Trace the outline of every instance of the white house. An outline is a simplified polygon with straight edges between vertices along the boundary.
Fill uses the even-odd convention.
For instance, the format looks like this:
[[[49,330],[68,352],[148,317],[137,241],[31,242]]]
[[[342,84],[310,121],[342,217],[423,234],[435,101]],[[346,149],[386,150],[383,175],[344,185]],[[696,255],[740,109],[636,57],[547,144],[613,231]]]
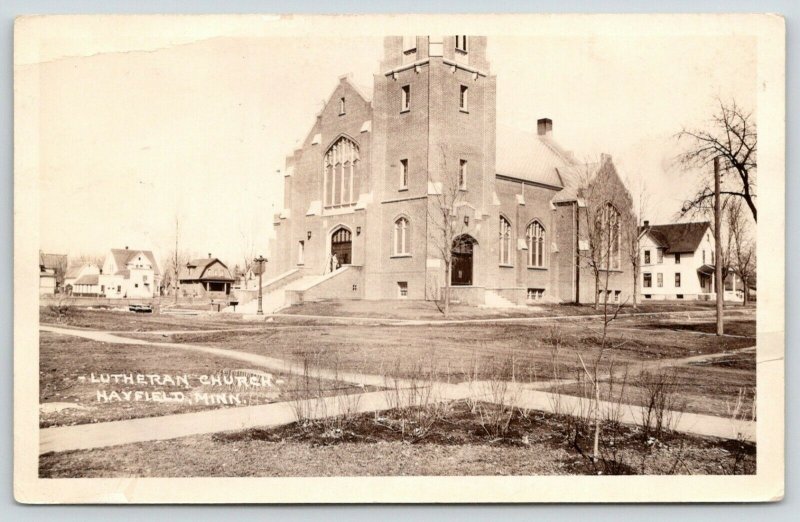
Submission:
[[[712,226],[709,222],[682,223],[650,226],[646,220],[645,225],[640,229],[641,275],[640,289],[643,300],[687,300],[691,299],[710,300],[716,298],[715,287],[715,244]],[[726,277],[724,298],[729,301],[742,299],[742,282],[733,272]]]
[[[96,264],[89,263],[71,267],[67,269],[64,282],[67,292],[77,296],[97,296],[101,294],[99,281],[100,269]]]
[[[126,246],[125,249],[111,249],[107,255],[97,281],[100,286],[100,294],[109,298],[151,298],[159,295],[161,276],[155,257],[151,251],[130,249]]]

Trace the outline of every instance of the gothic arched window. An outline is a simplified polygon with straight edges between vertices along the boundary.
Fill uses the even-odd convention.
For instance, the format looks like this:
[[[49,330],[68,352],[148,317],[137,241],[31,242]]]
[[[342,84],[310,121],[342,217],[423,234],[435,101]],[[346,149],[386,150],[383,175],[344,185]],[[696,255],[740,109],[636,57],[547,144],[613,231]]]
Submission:
[[[545,241],[545,231],[543,225],[538,221],[534,221],[528,225],[526,233],[528,252],[528,266],[533,267],[544,267],[546,258]]]
[[[509,221],[505,217],[501,216],[500,221],[499,240],[500,258],[499,260],[501,265],[510,265],[512,257],[511,255],[512,251],[512,241],[511,226]]]
[[[600,263],[611,270],[619,270],[621,267],[621,240],[620,225],[621,217],[619,211],[609,202],[605,207],[603,212],[602,219],[601,254],[600,259],[607,262]]]
[[[348,138],[343,136],[332,145],[325,154],[324,163],[324,189],[323,199],[325,208],[347,206],[356,204],[360,190],[360,175],[359,171],[360,163],[358,145]]]
[[[409,235],[410,231],[408,218],[400,217],[394,223],[394,248],[393,255],[405,255],[409,254]]]

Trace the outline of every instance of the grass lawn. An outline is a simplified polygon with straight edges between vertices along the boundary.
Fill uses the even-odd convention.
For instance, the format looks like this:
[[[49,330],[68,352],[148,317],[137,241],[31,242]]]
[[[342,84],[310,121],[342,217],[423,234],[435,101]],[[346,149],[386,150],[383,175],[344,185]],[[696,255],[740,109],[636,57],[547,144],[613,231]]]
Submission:
[[[225,358],[179,350],[166,351],[161,347],[109,344],[44,332],[40,332],[40,403],[43,407],[40,416],[40,426],[70,425],[181,413],[210,409],[261,404],[287,400],[306,394],[309,387],[321,396],[365,390],[344,383],[308,378],[269,372],[267,382],[257,380],[259,386],[225,385],[210,382],[211,376],[226,376],[233,370],[245,369],[238,362]],[[155,384],[91,383],[91,373],[98,377],[102,374],[134,374],[169,376],[185,375],[190,386],[170,384],[164,381]],[[126,397],[123,392],[182,392],[185,400],[166,402],[148,401],[143,394],[135,401],[133,395]],[[112,399],[110,403],[98,399],[98,392],[108,394],[115,390],[123,400]],[[200,375],[209,377],[209,381],[201,382]]]
[[[356,317],[383,319],[429,320],[440,320],[445,319],[435,302],[420,300],[324,300],[295,305],[280,311],[280,314],[301,315]],[[458,304],[452,304],[448,318],[453,320],[474,319],[569,316],[602,314],[602,310],[597,310],[591,305],[557,304],[540,304],[508,309],[481,308]],[[640,303],[635,311],[632,306],[623,306],[619,314],[688,311],[712,311],[716,308],[713,302],[688,301],[686,302],[652,302]],[[740,305],[730,304],[727,309],[731,311],[745,309]],[[746,309],[755,309],[752,305]]]
[[[272,430],[258,429],[188,437],[165,441],[124,445],[98,449],[45,454],[40,457],[40,477],[50,477],[294,476],[523,475],[626,474],[751,474],[755,472],[755,446],[751,444],[666,434],[659,440],[645,439],[636,427],[604,426],[600,461],[594,464],[586,455],[591,443],[590,433],[563,416],[513,410],[509,413],[479,404],[472,406],[460,401],[422,417],[418,423],[401,411],[350,416],[333,424],[329,421],[296,423]],[[503,421],[496,426],[484,420],[496,416]]]
[[[71,307],[61,317],[48,307],[40,307],[40,323],[52,324],[65,327],[95,329],[110,331],[144,331],[184,329],[189,330],[197,329],[202,330],[247,327],[242,322],[239,316],[229,314],[205,313],[193,316],[162,313],[139,313],[131,312],[126,309],[92,309]]]

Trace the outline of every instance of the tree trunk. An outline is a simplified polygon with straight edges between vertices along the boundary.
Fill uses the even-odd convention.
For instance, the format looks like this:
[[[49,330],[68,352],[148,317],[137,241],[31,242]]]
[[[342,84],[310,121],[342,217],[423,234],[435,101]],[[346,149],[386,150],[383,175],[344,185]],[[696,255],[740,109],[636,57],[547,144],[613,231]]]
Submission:
[[[450,303],[450,287],[451,269],[451,265],[452,261],[446,261],[446,277],[445,281],[444,312],[444,316],[447,317],[449,313]]]
[[[743,306],[747,306],[749,303],[749,287],[746,278],[742,278],[743,290],[744,294],[743,295]]]

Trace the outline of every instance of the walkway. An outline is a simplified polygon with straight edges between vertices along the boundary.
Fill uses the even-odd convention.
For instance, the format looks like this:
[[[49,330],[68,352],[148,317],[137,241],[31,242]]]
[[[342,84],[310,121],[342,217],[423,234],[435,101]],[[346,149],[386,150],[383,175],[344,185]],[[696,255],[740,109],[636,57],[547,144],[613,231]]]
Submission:
[[[389,379],[383,376],[314,368],[313,377],[358,384],[364,386],[389,387],[390,391],[381,391],[256,406],[250,406],[92,424],[46,428],[40,430],[40,453],[92,448],[259,427],[273,427],[297,421],[296,410],[307,411],[310,418],[340,415],[347,412],[371,412],[396,408],[398,400],[393,389],[401,389],[399,401],[404,404],[414,404],[416,394],[411,389],[419,390],[419,384],[401,379]],[[546,392],[540,390],[570,381],[548,381],[531,385],[508,383],[506,391],[500,396],[496,393],[496,382],[469,382],[458,384],[433,383],[430,395],[433,401],[472,399],[561,414],[575,414],[586,409],[591,400],[573,396]],[[302,375],[308,369],[281,359],[230,350],[190,344],[149,341],[124,337],[108,332],[71,329],[42,325],[41,330],[64,335],[70,335],[113,344],[145,345],[200,352],[241,361],[275,371]],[[674,431],[697,435],[755,441],[755,423],[746,421],[736,422],[724,417],[680,412],[667,412],[675,421]],[[645,363],[639,371],[657,367],[682,365],[729,356],[733,353],[756,350],[754,346],[742,350]],[[637,406],[624,404],[620,406],[601,401],[600,408],[606,410],[619,406],[619,416],[622,423],[638,424]]]

